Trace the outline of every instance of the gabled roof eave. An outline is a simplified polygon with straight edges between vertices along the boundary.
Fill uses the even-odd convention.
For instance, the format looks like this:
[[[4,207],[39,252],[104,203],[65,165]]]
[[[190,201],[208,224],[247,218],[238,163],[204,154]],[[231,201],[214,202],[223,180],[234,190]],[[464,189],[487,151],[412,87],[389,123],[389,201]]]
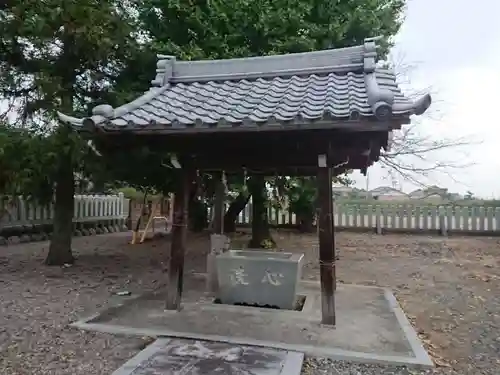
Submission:
[[[363,45],[344,49],[320,51],[307,53],[275,56],[268,56],[244,59],[234,59],[211,61],[177,62],[173,56],[159,56],[156,78],[152,82],[152,87],[137,99],[116,108],[106,104],[101,104],[93,108],[91,117],[85,118],[78,118],[58,113],[60,120],[77,128],[85,127],[89,130],[104,127],[110,124],[124,129],[129,128],[129,120],[123,117],[156,99],[155,98],[171,88],[171,84],[182,83],[189,85],[195,82],[203,82],[217,80],[229,80],[236,79],[240,80],[262,78],[259,74],[267,78],[280,77],[280,73],[298,75],[302,74],[314,75],[320,71],[327,74],[356,69],[359,74],[364,74],[364,81],[368,104],[375,119],[384,122],[422,114],[431,106],[431,97],[428,93],[413,101],[407,100],[399,101],[395,99],[395,93],[377,80],[377,75],[393,75],[388,71],[377,67],[377,47],[374,39],[367,39]],[[255,70],[255,62],[266,62],[258,75]],[[141,126],[155,126],[155,121],[147,118]],[[306,62],[308,54],[317,57],[318,61],[311,63]],[[285,66],[281,66],[275,61],[286,62],[287,56],[292,60]],[[329,62],[328,57],[334,58]],[[227,71],[222,68],[228,67]]]
[[[60,121],[73,127],[82,127],[83,125],[83,119],[67,115],[61,112],[57,111],[57,115]]]
[[[419,116],[425,113],[432,103],[432,99],[430,94],[424,94],[415,100],[402,103],[393,103],[391,106],[392,116],[399,116],[403,115],[408,116],[415,115]]]
[[[92,110],[92,116],[84,118],[79,118],[67,115],[58,111],[57,114],[61,122],[66,123],[75,128],[82,128],[87,124],[93,127],[103,125],[108,121],[121,117],[147,103],[168,89],[170,85],[166,85],[161,87],[153,87],[142,95],[134,100],[114,109],[111,105],[105,104],[95,106]]]

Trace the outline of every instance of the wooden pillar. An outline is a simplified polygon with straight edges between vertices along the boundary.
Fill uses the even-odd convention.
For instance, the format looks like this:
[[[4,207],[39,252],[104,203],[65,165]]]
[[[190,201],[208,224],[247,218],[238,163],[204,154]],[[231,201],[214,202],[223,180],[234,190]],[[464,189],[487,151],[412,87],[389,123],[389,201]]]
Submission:
[[[322,324],[336,325],[335,302],[335,298],[334,294],[336,281],[335,268],[335,253],[333,223],[333,208],[332,185],[332,169],[328,166],[326,155],[318,155],[318,162],[317,183],[318,187],[318,201],[319,215],[318,219],[319,229],[319,246],[320,268],[320,275],[322,303]]]
[[[189,194],[192,182],[192,175],[191,170],[181,169],[179,178],[176,189],[173,210],[173,216],[171,240],[171,250],[168,271],[168,280],[166,302],[166,310],[177,310],[180,308],[183,285],[183,277],[185,254],[187,231]]]

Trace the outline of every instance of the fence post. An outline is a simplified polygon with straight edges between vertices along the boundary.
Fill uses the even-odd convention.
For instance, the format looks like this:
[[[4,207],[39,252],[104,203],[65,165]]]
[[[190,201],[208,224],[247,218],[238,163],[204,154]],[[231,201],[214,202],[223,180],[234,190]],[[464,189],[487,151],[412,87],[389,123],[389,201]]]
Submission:
[[[376,234],[377,234],[381,235],[382,233],[381,214],[381,209],[379,205],[377,205],[375,210],[376,214],[375,221],[376,219]]]
[[[350,225],[351,227],[356,228],[358,227],[358,210],[359,206],[357,205],[353,205],[349,208],[351,208],[351,214],[353,219],[352,222],[352,226]]]
[[[486,212],[487,220],[487,229],[488,231],[492,231],[494,230],[493,223],[493,209],[492,207],[488,207]]]
[[[447,207],[446,207],[447,225],[447,231],[449,232],[453,230],[454,230],[454,223],[453,208],[449,206]]]
[[[127,217],[123,214],[125,214],[125,197],[123,192],[119,192],[118,196],[119,198],[119,204],[118,202],[119,210],[119,224],[118,222],[119,230],[122,231],[128,229],[128,228],[126,224]]]
[[[473,205],[470,209],[469,215],[470,229],[475,232],[478,230],[478,207],[474,206]]]
[[[496,207],[495,210],[494,214],[495,222],[495,229],[496,231],[500,231],[500,208]]]
[[[485,219],[485,208],[483,207],[478,207],[479,225],[479,229],[482,233],[483,232],[486,230]]]
[[[439,223],[439,231],[442,236],[447,236],[448,234],[447,222],[444,208],[441,206],[438,207]]]

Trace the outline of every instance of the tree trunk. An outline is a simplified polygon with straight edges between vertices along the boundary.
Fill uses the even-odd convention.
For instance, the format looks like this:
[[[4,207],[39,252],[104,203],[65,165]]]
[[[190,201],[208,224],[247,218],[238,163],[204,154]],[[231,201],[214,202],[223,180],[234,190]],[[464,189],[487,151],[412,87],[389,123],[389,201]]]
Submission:
[[[74,260],[71,247],[72,242],[73,226],[72,222],[74,210],[74,177],[72,165],[71,151],[68,155],[61,155],[58,168],[56,180],[53,227],[53,232],[47,257],[45,261],[45,265],[56,265],[60,266],[66,264],[72,264]]]
[[[226,195],[226,188],[225,179],[223,173],[219,172],[212,175],[216,179],[215,196],[213,208],[212,233],[217,234],[224,234],[224,206]]]
[[[201,187],[199,179],[197,179],[196,183],[192,183],[189,187],[188,210],[188,227],[190,231],[196,232],[200,232],[207,228],[208,224],[208,210],[206,206],[203,202],[200,197],[200,187]]]
[[[314,221],[314,217],[310,215],[297,215],[298,227],[298,228],[301,233],[310,233],[314,232],[314,227],[313,223]]]
[[[242,212],[248,203],[250,199],[250,193],[240,193],[236,198],[230,205],[227,211],[224,216],[224,233],[234,233],[236,230],[236,221],[240,212]]]
[[[189,210],[188,208],[189,216],[188,220],[189,224],[189,230],[193,232],[200,232],[207,228],[208,224],[208,210],[206,206],[197,195],[191,197],[189,201]]]
[[[53,230],[48,254],[44,264],[49,265],[57,265],[72,264],[74,260],[71,247],[72,243],[73,227],[75,180],[73,165],[73,153],[75,145],[74,141],[71,136],[72,132],[72,128],[68,125],[60,124],[56,131],[56,139],[59,150],[55,180],[55,198],[54,207]],[[62,53],[58,62],[65,68],[61,73],[61,89],[60,93],[61,109],[63,112],[70,113],[74,110],[74,98],[75,94],[74,87],[77,78],[74,67],[75,58],[74,49],[76,44],[74,38],[74,34],[68,33],[61,37],[63,42]]]
[[[249,243],[249,248],[270,248],[275,247],[275,243],[271,236],[267,211],[267,195],[264,176],[254,176],[250,179],[249,186],[249,190],[252,197],[252,237]]]

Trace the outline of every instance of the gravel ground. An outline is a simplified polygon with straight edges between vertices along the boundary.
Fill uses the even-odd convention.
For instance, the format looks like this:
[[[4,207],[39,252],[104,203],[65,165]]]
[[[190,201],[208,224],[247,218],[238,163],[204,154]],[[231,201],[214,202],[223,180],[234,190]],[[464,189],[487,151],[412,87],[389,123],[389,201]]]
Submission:
[[[392,367],[375,365],[357,364],[345,362],[333,361],[326,359],[308,358],[305,362],[302,371],[302,375],[374,375],[421,375],[432,374],[434,370],[423,370],[409,369],[405,367]]]
[[[66,326],[80,317],[104,308],[119,297],[113,296],[117,291],[127,290],[135,294],[162,286],[165,276],[165,265],[168,254],[168,244],[163,240],[132,246],[127,244],[128,238],[122,234],[77,238],[73,243],[78,262],[70,268],[46,267],[42,264],[48,243],[25,244],[0,248],[0,375],[35,374],[99,374],[108,375],[150,342],[149,338],[122,337],[76,330]],[[500,272],[499,263],[500,239],[454,237],[447,239],[435,237],[392,235],[379,236],[363,234],[341,233],[336,236],[340,257],[337,274],[342,282],[386,286],[394,291],[408,316],[417,329],[427,348],[440,366],[433,370],[425,372],[406,369],[362,365],[307,358],[302,374],[381,375],[447,374],[496,375],[500,373]],[[316,236],[312,235],[299,236],[286,230],[274,234],[279,247],[299,251],[307,249],[305,278],[316,278],[318,273]],[[189,238],[187,271],[204,271],[204,253],[208,250],[207,236],[193,235]]]

